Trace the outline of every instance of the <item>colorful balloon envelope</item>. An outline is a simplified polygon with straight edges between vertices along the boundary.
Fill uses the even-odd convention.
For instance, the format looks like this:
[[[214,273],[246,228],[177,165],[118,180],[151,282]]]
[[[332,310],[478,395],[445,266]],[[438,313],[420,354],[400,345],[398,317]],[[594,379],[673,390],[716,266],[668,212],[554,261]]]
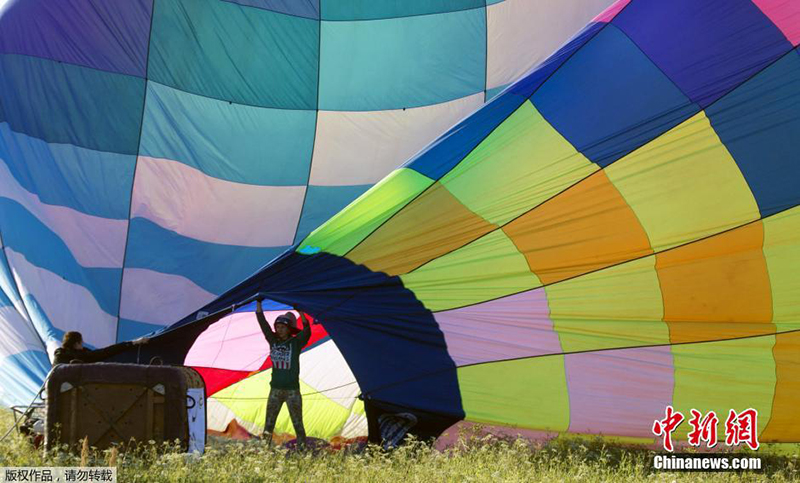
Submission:
[[[303,393],[330,403],[310,435],[361,434],[372,410],[415,413],[423,430],[433,434],[460,420],[534,430],[653,439],[652,427],[669,405],[683,413],[756,409],[760,441],[799,441],[800,429],[795,410],[800,399],[800,189],[800,53],[800,13],[794,3],[759,0],[618,1],[554,54],[395,170],[318,228],[301,229],[322,147],[324,112],[419,108],[404,97],[403,61],[382,68],[373,50],[387,44],[375,41],[343,58],[326,83],[327,31],[365,28],[374,41],[384,17],[335,19],[319,7],[317,83],[273,82],[280,58],[226,78],[248,50],[235,48],[241,26],[223,46],[191,50],[175,27],[159,31],[161,14],[214,26],[216,4],[200,11],[197,3],[157,1],[144,57],[144,73],[128,72],[115,53],[99,57],[108,64],[80,67],[80,82],[61,71],[82,60],[54,47],[48,52],[62,61],[16,53],[3,56],[4,144],[7,176],[3,229],[6,304],[17,365],[34,374],[45,367],[38,338],[54,341],[59,329],[81,327],[74,313],[109,315],[84,317],[88,332],[123,338],[178,318],[223,292],[200,312],[189,315],[126,360],[158,355],[168,361],[201,367],[215,400],[218,427],[235,419],[250,431],[258,431],[271,366],[251,314],[230,308],[261,291],[280,309],[298,309],[322,323],[303,358]],[[220,146],[264,152],[297,153],[292,135],[252,146],[226,134],[224,142],[212,138],[233,123],[223,113],[228,102],[283,116],[311,110],[315,124],[302,201],[291,233],[273,253],[240,240],[271,240],[291,225],[286,208],[292,193],[242,188],[260,171],[213,161]],[[42,201],[61,192],[37,187],[25,150],[37,150],[66,184],[77,178],[67,167],[96,168],[79,148],[131,160],[128,213],[119,218],[90,212],[91,225],[76,206]],[[86,109],[77,96],[97,96],[123,81],[140,87],[139,134],[127,145],[125,95]],[[470,51],[458,37],[465,54],[433,62],[454,67],[429,83],[451,94],[470,81]],[[390,75],[401,87],[369,79],[343,108],[362,56],[372,60],[365,71]],[[175,102],[213,102],[214,114],[182,125]],[[243,281],[239,252],[266,261],[296,241],[292,248]],[[302,15],[295,11],[281,28],[269,22],[270,43],[300,32]],[[93,119],[92,128],[28,114],[23,102],[74,119]],[[292,189],[289,157],[281,158],[281,183],[252,185]],[[287,75],[299,76],[315,57],[296,52]],[[176,265],[184,255],[198,278],[172,272],[154,258]],[[69,101],[53,105],[52,82],[67,89]],[[322,187],[351,186],[331,179],[350,171],[331,169]],[[79,287],[56,298],[36,287],[63,287]],[[58,253],[70,253],[71,271],[46,270],[64,261]],[[487,30],[491,5],[457,12],[482,12]],[[457,14],[425,11],[402,20]],[[32,236],[47,249],[25,252]],[[102,310],[102,300],[118,301],[117,312]],[[197,281],[204,276],[220,284],[213,291]],[[293,120],[273,118],[274,125],[287,130]],[[209,243],[229,251],[192,251]],[[103,245],[120,232],[128,243]],[[93,243],[74,242],[78,227]],[[221,2],[238,12],[258,7]],[[340,207],[327,198],[325,218]],[[202,154],[187,162],[179,149]],[[367,403],[366,415],[354,396],[359,392]],[[486,90],[489,61],[484,61],[483,97]],[[175,244],[158,237],[166,228]],[[45,76],[30,65],[47,65]],[[238,209],[221,210],[224,199]],[[191,125],[191,135],[173,127]],[[229,174],[207,172],[209,164]],[[686,424],[674,436],[685,438]]]
[[[294,251],[285,254],[204,309],[213,313],[261,291],[320,320],[348,364],[366,401],[390,411],[410,411],[441,429],[459,420],[546,431],[620,436],[653,441],[653,422],[663,418],[668,405],[688,416],[691,409],[719,414],[719,435],[725,435],[725,415],[751,408],[758,412],[757,431],[760,441],[800,441],[800,278],[800,162],[800,19],[796,3],[740,0],[629,1],[618,2],[541,65],[449,131],[301,241]],[[188,334],[196,325],[189,317],[173,329]],[[673,436],[685,440],[686,423]]]
[[[169,326],[218,297],[290,247],[452,126],[549,55],[612,0],[549,2],[464,0],[395,2],[292,0],[0,0],[0,232],[3,249],[0,268],[0,401],[18,405],[32,398],[50,368],[49,356],[66,330],[81,330],[89,346],[101,347]]]

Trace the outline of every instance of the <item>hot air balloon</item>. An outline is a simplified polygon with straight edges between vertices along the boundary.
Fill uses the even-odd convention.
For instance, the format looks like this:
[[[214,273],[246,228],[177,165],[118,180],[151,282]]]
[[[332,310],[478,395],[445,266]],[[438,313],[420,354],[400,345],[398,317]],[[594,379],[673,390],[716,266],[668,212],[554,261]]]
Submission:
[[[183,362],[193,343],[250,296],[259,293],[317,318],[342,354],[366,402],[367,424],[374,425],[375,413],[407,411],[419,416],[419,433],[435,434],[459,420],[544,431],[617,436],[653,441],[652,426],[669,405],[687,415],[692,408],[721,413],[757,409],[760,441],[800,441],[800,278],[800,163],[800,20],[797,3],[741,0],[634,0],[617,2],[550,58],[420,152],[277,259],[202,310],[211,317],[189,316],[156,338],[147,349]],[[685,437],[686,424],[675,435]]]
[[[0,400],[7,405],[28,403],[50,370],[49,356],[66,330],[80,330],[88,344],[99,347],[161,329],[217,298],[298,241],[450,127],[551,53],[612,0],[540,2],[467,0],[424,2],[225,0],[11,0],[0,6],[0,309]]]

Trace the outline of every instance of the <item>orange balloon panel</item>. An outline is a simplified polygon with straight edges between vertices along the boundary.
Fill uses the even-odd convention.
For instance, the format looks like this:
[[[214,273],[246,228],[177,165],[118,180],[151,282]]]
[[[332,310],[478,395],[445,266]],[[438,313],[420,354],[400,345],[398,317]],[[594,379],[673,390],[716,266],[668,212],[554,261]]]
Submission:
[[[604,172],[598,171],[580,183],[505,226],[504,231],[525,256],[532,271],[546,284],[553,283],[652,253],[647,236],[633,211],[610,181]]]
[[[773,333],[771,291],[770,282],[765,259],[762,251],[763,237],[763,226],[760,221],[717,236],[658,254],[656,266],[664,298],[665,318],[669,325],[671,343],[690,342]]]
[[[409,272],[426,262],[452,251],[493,230],[496,226],[488,222],[468,209],[440,184],[436,183],[430,189],[399,212],[349,253],[347,257],[355,263],[362,264],[374,271],[384,272],[390,275],[397,275]]]

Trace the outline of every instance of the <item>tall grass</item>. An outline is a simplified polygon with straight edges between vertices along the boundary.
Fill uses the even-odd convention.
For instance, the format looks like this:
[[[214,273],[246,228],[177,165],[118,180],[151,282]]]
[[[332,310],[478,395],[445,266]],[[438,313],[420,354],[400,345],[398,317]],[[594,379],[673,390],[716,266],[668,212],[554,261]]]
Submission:
[[[260,442],[214,441],[203,456],[181,454],[175,446],[147,443],[112,456],[111,451],[90,450],[86,457],[89,465],[103,466],[115,459],[120,481],[143,482],[314,481],[358,481],[402,483],[436,481],[604,481],[613,482],[636,481],[800,481],[798,445],[769,447],[757,454],[762,457],[765,468],[759,472],[693,473],[656,471],[650,467],[654,451],[610,445],[600,440],[560,438],[545,444],[532,445],[524,441],[478,438],[466,433],[457,448],[439,452],[419,443],[410,444],[389,453],[371,448],[359,453],[340,451],[292,452],[279,448],[270,448]],[[47,453],[35,449],[24,439],[16,434],[0,444],[0,466],[78,466],[81,461],[80,450],[74,454],[62,451]],[[0,411],[0,430],[9,427],[13,421],[7,411]]]

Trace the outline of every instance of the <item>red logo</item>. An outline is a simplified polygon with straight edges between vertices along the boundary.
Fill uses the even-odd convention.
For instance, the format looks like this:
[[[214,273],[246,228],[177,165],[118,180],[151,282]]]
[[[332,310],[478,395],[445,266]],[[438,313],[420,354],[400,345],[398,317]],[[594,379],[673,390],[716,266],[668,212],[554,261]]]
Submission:
[[[719,420],[714,411],[711,411],[701,419],[702,414],[695,409],[691,409],[692,418],[688,421],[692,428],[688,435],[688,443],[696,447],[700,446],[701,441],[705,441],[708,448],[714,447],[717,443],[717,427]]]
[[[739,413],[731,409],[725,423],[725,445],[730,446],[737,446],[744,443],[753,450],[757,450],[760,446],[758,439],[757,410],[749,408]],[[692,416],[688,421],[693,429],[687,434],[688,443],[692,446],[699,447],[703,441],[708,449],[717,445],[717,430],[719,419],[714,411],[709,411],[705,416],[699,411],[695,409],[690,410]],[[655,420],[652,429],[654,435],[663,437],[663,447],[668,451],[673,452],[672,434],[684,420],[683,413],[674,410],[672,406],[667,406],[664,420]]]
[[[675,412],[672,406],[667,406],[665,419],[661,420],[655,420],[652,429],[653,433],[657,436],[663,436],[663,445],[666,450],[671,452],[673,451],[672,438],[672,432],[674,432],[684,419],[684,416],[679,412]]]
[[[725,423],[726,433],[726,438],[725,443],[729,446],[736,446],[742,443],[746,443],[752,450],[757,450],[760,445],[757,438],[757,433],[758,429],[757,422],[757,409],[749,408],[737,414],[732,408]]]

